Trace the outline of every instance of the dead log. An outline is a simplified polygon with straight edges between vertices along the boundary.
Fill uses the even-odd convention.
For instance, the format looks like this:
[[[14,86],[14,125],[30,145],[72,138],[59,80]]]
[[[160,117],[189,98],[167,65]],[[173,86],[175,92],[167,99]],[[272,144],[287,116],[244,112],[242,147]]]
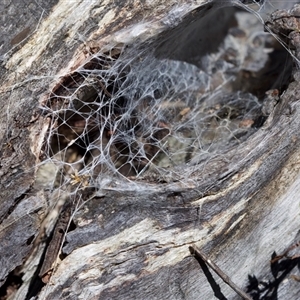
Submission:
[[[197,64],[197,58],[216,51],[230,28],[232,19],[236,11],[231,2],[240,7],[239,1],[226,1],[224,7],[215,1],[204,4],[200,1],[172,1],[162,4],[158,1],[125,1],[119,4],[114,1],[91,2],[81,1],[60,1],[45,17],[42,13],[35,28],[26,24],[20,32],[7,33],[13,50],[4,44],[1,71],[2,85],[0,89],[2,109],[0,117],[1,157],[0,222],[1,295],[13,299],[29,299],[32,295],[40,299],[207,299],[218,298],[239,299],[238,294],[222,282],[218,275],[210,276],[204,264],[190,254],[190,247],[197,248],[229,276],[230,280],[255,299],[296,299],[300,289],[299,278],[299,258],[297,254],[299,238],[299,124],[300,120],[299,87],[299,6],[289,13],[283,11],[274,13],[265,25],[276,34],[294,56],[293,68],[286,62],[282,66],[288,70],[281,82],[284,86],[268,93],[270,99],[264,99],[264,111],[257,120],[249,120],[257,125],[257,130],[235,146],[206,160],[196,159],[189,165],[179,164],[171,173],[167,167],[164,174],[152,172],[136,179],[136,183],[144,185],[145,189],[103,189],[99,192],[89,187],[89,183],[69,195],[60,193],[39,179],[38,165],[46,156],[45,142],[53,125],[53,114],[45,112],[45,106],[53,109],[55,102],[49,104],[49,98],[62,97],[66,86],[71,88],[70,78],[75,79],[77,70],[99,54],[150,40],[158,59],[182,60],[191,64]],[[197,30],[205,35],[210,46],[197,51],[202,44],[197,35]],[[71,174],[74,184],[84,184],[78,174]],[[104,98],[112,96],[112,90],[106,89]],[[54,211],[58,207],[61,217]],[[246,84],[241,78],[240,86]],[[202,60],[198,67],[205,66]],[[264,92],[273,87],[269,85]]]

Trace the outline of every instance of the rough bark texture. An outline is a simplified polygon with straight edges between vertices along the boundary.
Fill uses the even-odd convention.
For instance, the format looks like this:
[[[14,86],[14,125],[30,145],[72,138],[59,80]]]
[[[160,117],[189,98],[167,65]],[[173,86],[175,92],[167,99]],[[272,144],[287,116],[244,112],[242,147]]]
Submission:
[[[246,141],[227,153],[208,162],[203,169],[195,168],[192,186],[180,185],[180,176],[169,183],[160,183],[147,193],[109,192],[86,202],[73,218],[74,230],[68,233],[63,251],[65,258],[60,262],[55,263],[51,278],[46,278],[44,287],[38,276],[48,243],[40,237],[52,207],[46,199],[51,199],[51,191],[41,190],[35,184],[35,166],[39,159],[42,143],[47,134],[48,120],[35,112],[38,105],[58,82],[59,75],[65,75],[83,62],[88,55],[113,44],[134,42],[129,26],[140,22],[149,23],[138,38],[143,39],[156,36],[170,27],[169,23],[160,21],[166,14],[173,23],[181,22],[181,17],[198,7],[202,1],[170,1],[166,4],[158,1],[83,1],[61,1],[49,11],[55,1],[41,4],[43,15],[40,11],[34,19],[20,20],[14,32],[8,30],[5,22],[17,24],[15,20],[1,20],[4,44],[2,50],[0,132],[1,146],[0,187],[0,285],[7,288],[13,275],[22,278],[18,291],[12,290],[11,299],[29,299],[42,288],[35,299],[214,299],[214,294],[211,285],[196,259],[189,253],[189,246],[195,245],[205,253],[238,285],[257,299],[297,299],[300,291],[298,258],[283,258],[270,265],[273,253],[280,254],[299,241],[300,149],[299,131],[300,121],[300,75],[295,65],[293,72],[293,78],[263,126]],[[300,60],[299,7],[294,12],[297,18],[287,15],[271,19],[269,25],[277,33],[283,36]],[[236,293],[222,282],[218,276],[213,275],[227,299],[239,299]],[[257,284],[263,282],[270,298],[260,291]],[[13,9],[14,4],[8,0],[3,9],[8,12]],[[170,11],[178,12],[174,21]],[[20,9],[27,12],[29,6]]]

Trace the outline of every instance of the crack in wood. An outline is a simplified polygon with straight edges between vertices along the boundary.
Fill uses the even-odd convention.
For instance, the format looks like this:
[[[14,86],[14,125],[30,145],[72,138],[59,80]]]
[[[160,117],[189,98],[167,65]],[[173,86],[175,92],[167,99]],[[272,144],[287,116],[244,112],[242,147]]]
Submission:
[[[72,207],[71,203],[66,202],[60,214],[56,224],[53,231],[53,235],[49,244],[47,248],[46,247],[46,252],[44,260],[43,260],[41,269],[39,273],[39,277],[41,278],[44,283],[48,283],[50,279],[52,273],[55,267],[55,264],[59,255],[65,235],[67,231],[71,215],[71,211]]]

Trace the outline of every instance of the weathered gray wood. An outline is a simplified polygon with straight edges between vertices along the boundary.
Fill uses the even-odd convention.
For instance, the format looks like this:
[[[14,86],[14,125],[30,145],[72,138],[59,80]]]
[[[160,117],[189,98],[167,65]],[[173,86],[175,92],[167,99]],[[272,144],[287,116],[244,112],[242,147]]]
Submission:
[[[273,252],[281,253],[299,240],[300,149],[299,144],[300,100],[299,87],[300,75],[295,67],[294,78],[262,128],[235,149],[199,167],[195,166],[190,186],[180,184],[180,175],[173,182],[152,184],[154,188],[147,193],[118,192],[106,192],[104,196],[91,198],[79,209],[73,219],[77,229],[68,233],[63,251],[66,256],[62,262],[57,261],[50,281],[38,295],[39,299],[213,299],[213,292],[197,261],[189,254],[189,246],[195,244],[223,269],[235,283],[245,290],[249,283],[248,276],[256,276],[258,280],[273,280],[269,262]],[[134,30],[140,39],[154,37],[169,27],[171,22],[181,22],[181,17],[201,5],[200,1],[171,1],[162,4],[158,1],[128,1],[120,3],[113,1],[103,1],[99,3],[88,1],[60,1],[46,19],[41,22],[34,35],[17,49],[3,58],[5,68],[2,72],[0,125],[1,149],[0,230],[1,284],[11,271],[23,263],[24,283],[12,298],[24,300],[46,243],[36,238],[40,227],[41,236],[48,225],[41,225],[46,215],[53,206],[45,201],[45,196],[52,200],[51,191],[36,190],[39,186],[33,186],[35,165],[39,158],[42,142],[47,133],[48,120],[33,113],[38,104],[58,81],[58,74],[65,75],[84,61],[89,54],[105,48],[107,44],[133,43],[135,38],[129,26],[143,21],[144,25]],[[300,290],[300,284],[291,277],[286,277],[284,282],[280,281],[277,293],[277,299],[295,299]],[[298,28],[284,28],[284,34],[290,34],[291,43],[300,51]],[[238,299],[237,295],[215,275],[224,295],[230,299]],[[272,20],[276,31],[287,23]],[[292,274],[299,276],[299,270],[294,268]]]
[[[29,81],[22,90],[18,90],[17,86],[25,75],[18,76],[16,71],[20,62],[7,69],[5,65],[6,61],[23,46],[37,30],[41,22],[47,17],[56,1],[45,1],[38,4],[34,1],[23,2],[19,1],[1,1],[0,6],[1,15],[0,28],[1,35],[0,42],[0,70],[1,84],[0,101],[1,105],[0,114],[1,125],[0,132],[0,154],[1,158],[0,171],[0,258],[0,286],[4,284],[5,280],[9,273],[22,264],[32,249],[34,240],[38,236],[40,225],[46,213],[47,205],[43,192],[32,192],[32,185],[34,181],[34,170],[35,158],[30,149],[29,129],[30,121],[37,103],[37,89],[30,86]],[[17,89],[13,91],[15,85]]]

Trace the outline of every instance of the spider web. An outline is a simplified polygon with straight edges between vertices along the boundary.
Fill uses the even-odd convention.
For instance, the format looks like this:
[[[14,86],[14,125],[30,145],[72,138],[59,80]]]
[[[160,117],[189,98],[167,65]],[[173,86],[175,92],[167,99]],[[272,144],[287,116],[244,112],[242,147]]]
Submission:
[[[51,123],[44,149],[45,156],[44,165],[52,164],[57,174],[55,180],[51,182],[52,187],[76,190],[91,187],[99,191],[107,189],[126,190],[144,189],[148,187],[138,181],[148,174],[155,171],[159,174],[166,170],[171,174],[175,168],[185,165],[196,165],[207,162],[211,157],[223,154],[244,141],[260,127],[267,116],[262,108],[266,90],[279,88],[284,82],[283,78],[276,79],[278,71],[283,65],[279,62],[274,64],[272,58],[278,43],[272,36],[264,32],[261,21],[245,11],[235,11],[236,24],[229,25],[227,33],[216,51],[192,58],[182,57],[178,59],[157,56],[157,50],[162,41],[154,39],[132,45],[117,45],[107,51],[94,54],[81,66],[63,78],[61,84],[52,91],[42,108],[46,114],[51,116]],[[264,14],[268,5],[274,9],[274,2],[253,1],[247,9],[255,10],[259,16]],[[205,35],[205,30],[199,29],[199,34]],[[286,54],[285,49],[276,55]],[[190,173],[184,175],[189,179]]]
[[[193,168],[200,168],[215,156],[220,156],[244,142],[262,126],[268,115],[265,103],[270,91],[284,87],[286,78],[277,75],[289,73],[291,62],[285,49],[278,50],[279,43],[269,34],[265,32],[261,22],[268,12],[280,8],[282,3],[267,1],[247,1],[247,10],[235,12],[236,24],[224,24],[229,28],[216,51],[193,57],[181,56],[160,57],[157,53],[162,42],[159,38],[133,44],[113,45],[109,51],[105,50],[91,55],[87,61],[70,74],[61,79],[61,83],[51,92],[46,102],[41,104],[42,111],[51,118],[48,135],[43,149],[45,158],[41,165],[40,170],[44,168],[55,174],[55,178],[47,183],[49,188],[57,190],[60,196],[62,190],[68,197],[74,195],[77,200],[72,219],[83,203],[82,191],[91,188],[101,195],[102,190],[131,190],[144,192],[151,188],[144,179],[153,172],[159,175],[155,183],[169,181],[162,175],[167,171],[170,177],[176,177],[178,169],[184,166],[185,173],[181,179],[182,184],[188,186]],[[199,35],[205,36],[207,30],[199,28]],[[177,51],[170,44],[170,53]],[[253,9],[256,17],[246,11]]]

